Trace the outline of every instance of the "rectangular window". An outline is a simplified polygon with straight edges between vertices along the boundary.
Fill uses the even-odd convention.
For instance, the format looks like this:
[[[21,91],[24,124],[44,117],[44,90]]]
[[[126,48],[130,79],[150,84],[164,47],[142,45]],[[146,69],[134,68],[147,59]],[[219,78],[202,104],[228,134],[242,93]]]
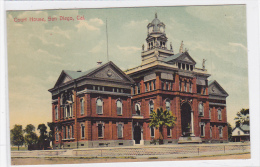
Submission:
[[[72,118],[73,116],[73,108],[74,104],[72,102],[71,106],[71,110],[70,108],[71,114],[70,114]]]
[[[152,89],[152,82],[153,81],[149,82],[149,91],[153,90]]]
[[[81,139],[84,139],[85,137],[85,125],[83,124],[81,124]]]
[[[98,138],[103,138],[103,124],[98,124]]]
[[[147,89],[147,87],[148,83],[144,83],[145,87],[145,92],[149,91]]]
[[[140,94],[140,83],[138,83],[137,86],[137,93]]]
[[[135,93],[135,86],[132,87],[133,92],[133,96]]]
[[[82,99],[80,99],[80,105],[81,115],[85,114],[84,113],[84,100]]]
[[[206,95],[206,87],[203,87],[203,95]]]
[[[156,80],[154,80],[153,83],[153,90],[156,90]]]
[[[117,132],[118,138],[123,138],[123,124],[118,124]]]
[[[223,127],[220,126],[219,129],[219,137],[222,138],[223,136]]]
[[[182,91],[182,85],[180,80],[179,85],[179,91]]]
[[[154,127],[150,127],[150,131],[151,137],[155,137],[155,134]]]
[[[161,89],[164,90],[164,82],[161,82]]]
[[[210,138],[212,138],[212,126],[210,126]]]
[[[203,123],[201,123],[200,126],[201,137],[204,137],[205,135],[205,124]]]
[[[171,128],[169,127],[167,127],[167,137],[171,137],[172,136],[171,132]]]
[[[190,89],[189,90],[191,94],[192,92],[192,83],[190,83]]]
[[[187,92],[187,85],[185,81],[184,86],[184,91]]]
[[[58,120],[58,106],[55,106],[55,119]]]
[[[69,140],[70,138],[70,126],[67,126],[67,134]]]
[[[73,139],[74,137],[74,126],[72,124],[71,129],[71,135]]]
[[[209,117],[211,120],[211,111],[212,109],[210,107],[209,112]]]
[[[63,139],[64,139],[68,138],[66,136],[66,126],[64,126],[63,129]]]
[[[169,90],[172,90],[172,82],[169,82]]]

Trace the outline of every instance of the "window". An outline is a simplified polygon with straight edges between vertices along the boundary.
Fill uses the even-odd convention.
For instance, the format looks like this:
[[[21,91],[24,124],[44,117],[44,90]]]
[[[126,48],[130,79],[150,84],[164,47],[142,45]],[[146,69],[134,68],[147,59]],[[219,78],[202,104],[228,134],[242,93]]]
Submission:
[[[222,120],[222,113],[221,109],[218,109],[218,120]]]
[[[70,113],[71,115],[70,110],[70,106],[68,105],[66,106],[67,110],[67,117],[70,117],[71,116]]]
[[[138,83],[137,86],[137,94],[140,94],[140,83]]]
[[[221,125],[219,128],[219,137],[222,138],[223,136],[223,127]]]
[[[97,99],[96,104],[96,110],[97,114],[103,114],[103,103],[101,99]]]
[[[190,83],[189,92],[192,93],[192,83]]]
[[[118,99],[116,103],[117,107],[117,115],[122,115],[122,102],[119,100]]]
[[[187,85],[185,81],[184,86],[184,91],[187,92]]]
[[[186,69],[189,70],[189,66],[190,65],[186,64]]]
[[[166,110],[169,111],[170,111],[170,100],[168,98],[165,103],[166,105]]]
[[[97,127],[98,125],[98,138],[103,138],[103,123],[98,123]]]
[[[149,105],[149,112],[151,115],[154,109],[154,104],[152,100],[150,100]]]
[[[58,120],[58,108],[59,107],[55,106],[55,120]]]
[[[209,111],[209,117],[211,120],[211,112],[212,108],[210,108]]]
[[[149,91],[153,90],[152,89],[152,82],[153,81],[149,82]]]
[[[150,127],[150,133],[151,137],[155,137],[155,132],[154,127]]]
[[[63,108],[64,118],[67,118],[67,109],[65,105]]]
[[[161,85],[161,89],[164,90],[164,82],[162,80]]]
[[[81,139],[84,139],[85,137],[85,125],[83,124],[81,124]]]
[[[67,126],[67,135],[68,137],[66,138],[70,139],[70,126]]]
[[[190,70],[193,71],[193,65],[190,65]]]
[[[80,107],[81,115],[85,114],[84,113],[84,100],[82,99],[80,99]]]
[[[75,126],[71,125],[71,135],[73,139],[74,137],[74,127]]]
[[[153,90],[157,89],[156,88],[156,81],[154,79],[153,84]]]
[[[204,137],[205,135],[205,123],[200,123],[200,131],[201,137]]]
[[[178,68],[181,69],[181,63],[178,63]]]
[[[172,90],[172,82],[169,82],[169,90]]]
[[[181,80],[179,83],[179,91],[183,91],[180,89],[182,89]]]
[[[171,137],[172,135],[172,133],[170,132],[172,132],[170,127],[167,127],[167,137]]]
[[[56,134],[55,132],[55,140],[58,141],[59,139],[59,134],[57,126],[55,129]]]
[[[204,115],[204,111],[202,110],[204,110],[202,101],[201,103],[199,103],[198,109],[199,111],[199,115],[202,116]]]
[[[119,123],[117,126],[117,132],[118,138],[123,138],[123,124]]]
[[[133,96],[135,93],[135,86],[132,87],[133,92]],[[114,91],[114,88],[113,89]]]
[[[212,126],[210,126],[210,138],[212,138]]]
[[[240,135],[240,131],[238,131],[238,135]]]
[[[137,103],[135,105],[135,110],[137,115],[140,115],[140,105],[141,104]]]
[[[68,138],[66,136],[66,126],[64,126],[63,129],[63,139],[64,139]]]
[[[185,67],[185,64],[182,63],[182,68],[184,71]]]
[[[203,95],[206,95],[206,87],[203,87]]]
[[[169,88],[169,85],[167,81],[166,83],[166,90],[170,89]]]
[[[72,118],[73,114],[73,102],[70,106],[70,113],[71,111],[70,115]]]
[[[147,84],[148,86],[148,82],[143,84],[145,85],[145,92],[149,91],[146,89],[148,89]]]

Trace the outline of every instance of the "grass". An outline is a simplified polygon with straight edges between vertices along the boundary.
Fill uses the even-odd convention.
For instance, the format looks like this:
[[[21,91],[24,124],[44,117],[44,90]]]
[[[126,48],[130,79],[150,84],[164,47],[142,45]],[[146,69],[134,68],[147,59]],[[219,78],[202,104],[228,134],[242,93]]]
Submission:
[[[19,151],[27,151],[28,149],[28,147],[19,147]],[[16,146],[12,146],[11,149],[11,151],[18,151],[18,147]]]

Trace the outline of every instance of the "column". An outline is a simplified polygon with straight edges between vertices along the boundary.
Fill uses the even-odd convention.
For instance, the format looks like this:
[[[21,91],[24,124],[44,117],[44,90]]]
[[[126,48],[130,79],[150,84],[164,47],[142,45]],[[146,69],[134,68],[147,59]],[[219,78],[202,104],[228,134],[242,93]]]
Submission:
[[[194,123],[193,118],[193,111],[191,111],[191,136],[195,136],[194,133],[194,124],[193,121]]]

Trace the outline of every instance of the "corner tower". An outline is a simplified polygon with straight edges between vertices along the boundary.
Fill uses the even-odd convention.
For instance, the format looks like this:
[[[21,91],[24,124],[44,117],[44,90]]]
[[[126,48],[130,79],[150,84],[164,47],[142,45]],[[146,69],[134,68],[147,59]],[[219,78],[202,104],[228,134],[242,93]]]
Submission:
[[[173,51],[172,46],[170,43],[170,48],[167,47],[168,38],[166,37],[165,30],[166,27],[164,23],[160,21],[157,17],[157,13],[156,12],[155,17],[152,22],[147,25],[147,30],[148,32],[146,40],[147,43],[147,47],[145,51],[144,47],[143,45],[143,50],[141,55],[142,59],[142,65],[146,64],[159,60],[159,61],[170,56],[174,54]]]

